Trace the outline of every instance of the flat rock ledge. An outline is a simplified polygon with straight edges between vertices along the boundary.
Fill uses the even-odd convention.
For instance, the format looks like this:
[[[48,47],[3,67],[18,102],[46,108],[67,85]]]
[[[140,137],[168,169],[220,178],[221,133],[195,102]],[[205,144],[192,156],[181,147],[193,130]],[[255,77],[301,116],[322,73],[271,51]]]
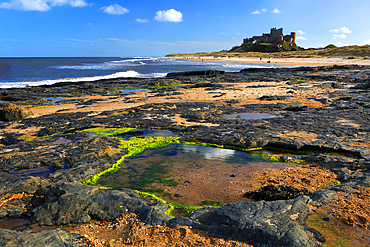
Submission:
[[[199,209],[188,218],[179,217],[172,219],[167,224],[171,226],[178,225],[185,225],[194,228],[207,231],[211,237],[231,238],[236,240],[243,241],[255,246],[317,246],[317,244],[309,239],[304,229],[303,224],[305,216],[309,209],[310,197],[305,196],[301,196],[293,200],[266,202],[265,201],[251,202],[242,202],[230,203],[225,206],[220,208],[210,207]]]
[[[62,182],[39,188],[36,192],[38,196],[44,197],[45,203],[35,208],[30,212],[26,213],[35,222],[41,226],[57,226],[71,224],[89,223],[91,219],[110,221],[126,213],[134,213],[138,215],[140,220],[146,224],[172,226],[178,225],[189,226],[193,228],[207,231],[211,237],[228,238],[246,242],[255,246],[318,246],[308,237],[304,227],[304,219],[309,211],[309,205],[312,200],[307,196],[301,196],[292,200],[267,202],[263,201],[230,203],[223,207],[205,207],[194,212],[189,218],[181,217],[172,218],[163,212],[169,208],[166,204],[154,201],[149,198],[142,197],[135,191],[127,189],[114,189],[83,185],[76,183],[67,183]],[[0,230],[0,246],[17,246],[21,243],[25,246],[35,246],[32,241],[44,241],[42,246],[74,246],[71,241],[81,236],[73,235],[57,229],[33,233],[27,232],[15,232],[7,230]]]
[[[89,223],[92,218],[107,221],[115,219],[123,214],[130,213],[134,213],[138,215],[140,220],[148,224],[155,225],[161,225],[171,219],[171,217],[163,213],[168,207],[166,204],[154,201],[148,198],[141,197],[136,191],[125,189],[114,189],[91,186],[87,186],[76,183],[62,183],[52,185],[46,189],[40,189],[38,192],[39,195],[45,196],[46,202],[41,206],[36,208],[31,212],[32,220],[36,222],[40,225],[53,226],[71,224]]]
[[[64,231],[60,229],[48,230],[41,231],[39,232],[33,233],[29,230],[21,232],[14,231],[10,230],[0,229],[0,245],[4,247],[26,246],[31,247],[41,246],[50,247],[74,247],[79,245],[72,243],[73,239],[79,238],[81,236],[78,234],[72,234]]]

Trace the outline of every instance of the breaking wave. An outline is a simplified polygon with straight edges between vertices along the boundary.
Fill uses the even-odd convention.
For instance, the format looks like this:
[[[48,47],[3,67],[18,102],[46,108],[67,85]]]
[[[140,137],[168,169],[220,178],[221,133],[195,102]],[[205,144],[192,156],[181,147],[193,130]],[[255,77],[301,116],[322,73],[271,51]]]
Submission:
[[[69,78],[53,79],[33,81],[11,82],[5,82],[0,84],[0,88],[6,89],[7,88],[22,88],[27,87],[47,85],[51,85],[62,82],[71,82],[69,83],[78,82],[90,82],[109,79],[126,78],[154,78],[165,77],[168,73],[159,73],[141,74],[132,70],[124,72],[118,72],[113,74],[97,76],[85,77]]]

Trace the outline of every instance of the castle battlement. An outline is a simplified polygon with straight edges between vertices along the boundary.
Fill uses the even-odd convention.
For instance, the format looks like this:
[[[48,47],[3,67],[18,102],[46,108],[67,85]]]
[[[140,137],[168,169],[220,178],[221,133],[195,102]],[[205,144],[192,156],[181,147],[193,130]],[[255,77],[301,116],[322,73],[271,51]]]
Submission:
[[[296,33],[292,31],[290,35],[283,35],[283,28],[275,29],[277,28],[271,28],[270,32],[269,34],[263,33],[262,36],[254,36],[251,38],[247,38],[243,40],[243,45],[248,44],[270,43],[281,42],[286,42],[295,43],[296,41]]]

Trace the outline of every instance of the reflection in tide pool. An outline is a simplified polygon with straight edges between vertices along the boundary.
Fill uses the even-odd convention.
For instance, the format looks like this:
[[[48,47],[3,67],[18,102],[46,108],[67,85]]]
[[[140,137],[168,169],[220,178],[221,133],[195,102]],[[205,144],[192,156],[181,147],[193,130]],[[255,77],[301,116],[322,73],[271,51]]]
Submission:
[[[278,116],[266,113],[236,113],[238,114],[225,115],[226,118],[231,119],[237,119],[237,118],[253,120],[256,119],[262,119],[271,118],[280,117],[282,116]]]
[[[180,145],[182,149],[184,152],[193,153],[198,153],[203,154],[205,159],[226,161],[228,159],[232,157],[236,154],[236,151],[234,150],[217,148],[213,148],[201,146],[187,145]]]
[[[31,224],[32,223],[30,219],[22,216],[18,217],[16,217],[4,219],[5,220],[0,221],[0,229],[6,229],[18,231],[23,231],[27,229]]]
[[[9,172],[10,175],[15,175],[21,177],[26,177],[30,176],[37,177],[45,177],[57,171],[57,169],[50,167],[38,167],[38,168],[27,170],[14,170]],[[60,164],[64,166],[64,169],[69,169],[69,167],[66,163],[62,164]]]

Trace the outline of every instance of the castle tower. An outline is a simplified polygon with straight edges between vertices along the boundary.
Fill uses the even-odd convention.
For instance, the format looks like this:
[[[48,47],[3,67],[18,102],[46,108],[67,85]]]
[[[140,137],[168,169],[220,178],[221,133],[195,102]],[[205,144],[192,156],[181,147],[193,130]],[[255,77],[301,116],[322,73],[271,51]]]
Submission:
[[[271,28],[270,32],[270,36],[273,37],[281,37],[279,36],[283,35],[283,28],[277,29],[276,30],[276,26],[275,28]]]
[[[295,43],[296,43],[296,32],[291,32],[292,42]]]

